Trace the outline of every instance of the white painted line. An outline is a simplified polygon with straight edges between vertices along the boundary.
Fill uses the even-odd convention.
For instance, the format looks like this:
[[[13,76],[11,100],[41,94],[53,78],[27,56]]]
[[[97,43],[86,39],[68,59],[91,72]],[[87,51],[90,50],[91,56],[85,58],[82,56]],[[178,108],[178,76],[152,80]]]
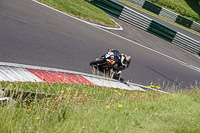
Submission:
[[[135,44],[151,51],[161,55],[170,59],[176,62],[177,63],[189,68],[194,70],[200,72],[199,70],[200,68],[190,65],[184,62],[174,58],[162,53],[155,50],[151,48],[150,48],[138,43],[126,38],[111,32],[104,29],[99,28],[99,29],[104,31],[108,33],[123,39]],[[198,68],[199,69],[194,69],[194,68]],[[97,26],[96,28],[98,28]]]
[[[104,29],[108,29],[106,28],[103,29],[101,26],[97,26],[96,24],[93,24],[89,22],[82,20],[68,14],[62,12],[46,5],[35,0],[31,0],[33,1],[44,6],[49,8],[53,10],[63,14],[67,16],[71,17],[82,22],[89,24],[95,27],[108,33],[123,39],[135,44],[151,51],[161,55],[170,59],[182,65],[198,72],[200,72],[199,68],[200,69],[199,67],[197,70],[197,67],[190,65],[184,62],[169,56],[155,50],[148,47],[142,45],[138,43],[126,38],[111,32]]]
[[[96,24],[83,20],[68,14],[58,10],[45,4],[41,3],[36,0],[32,0],[32,1],[37,3],[41,5],[51,9],[62,14],[77,20],[83,22],[92,26],[106,29],[113,30],[123,30],[123,29],[117,22],[112,19],[118,26],[120,28],[109,27]]]

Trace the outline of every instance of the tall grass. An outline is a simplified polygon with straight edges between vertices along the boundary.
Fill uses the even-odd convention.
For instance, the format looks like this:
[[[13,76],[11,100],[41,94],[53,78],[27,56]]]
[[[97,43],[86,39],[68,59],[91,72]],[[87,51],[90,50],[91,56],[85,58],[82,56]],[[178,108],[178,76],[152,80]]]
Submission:
[[[57,9],[61,11],[66,12],[74,16],[84,19],[96,22],[103,24],[112,26],[116,27],[117,25],[111,19],[107,14],[100,9],[96,7],[84,0],[37,0],[40,2],[44,3]]]
[[[19,102],[14,105],[4,104],[0,104],[1,115],[0,120],[0,126],[1,132],[139,132],[149,133],[162,132],[166,133],[173,132],[190,132],[197,133],[200,129],[200,89],[196,87],[189,91],[183,91],[169,95],[170,94],[163,94],[150,91],[143,92],[137,91],[131,91],[100,87],[98,86],[72,85],[62,84],[54,83],[56,84],[36,83],[1,83],[1,87],[17,90],[28,90],[35,91],[41,88],[47,92],[51,92],[52,89],[57,93],[58,97],[45,97],[41,98],[33,97],[28,97],[23,99],[19,97],[15,100]]]

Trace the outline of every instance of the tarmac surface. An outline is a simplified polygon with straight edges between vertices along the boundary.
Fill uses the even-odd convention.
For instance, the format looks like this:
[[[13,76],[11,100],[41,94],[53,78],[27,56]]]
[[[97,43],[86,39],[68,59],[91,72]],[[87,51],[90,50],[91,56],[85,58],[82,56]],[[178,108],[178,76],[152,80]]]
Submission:
[[[181,84],[183,88],[187,87],[196,82],[200,83],[200,59],[195,55],[193,55],[177,47],[170,43],[151,34],[137,28],[117,19],[113,18],[123,27],[123,31],[109,30],[98,28],[87,24],[53,10],[30,0],[2,0],[0,3],[0,45],[1,49],[0,56],[0,62],[8,62],[56,68],[81,72],[92,74],[92,69],[88,63],[106,52],[108,48],[117,49],[122,52],[132,56],[132,62],[129,68],[122,72],[122,76],[125,80],[129,80],[136,84],[148,85],[152,82],[156,85],[167,87],[168,83],[170,85],[174,84],[179,85]]]

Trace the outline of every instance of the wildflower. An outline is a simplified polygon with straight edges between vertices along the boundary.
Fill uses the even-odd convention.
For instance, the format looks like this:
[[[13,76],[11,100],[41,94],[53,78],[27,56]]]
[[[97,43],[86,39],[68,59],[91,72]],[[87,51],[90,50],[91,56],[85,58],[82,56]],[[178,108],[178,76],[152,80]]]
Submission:
[[[149,88],[151,88],[151,86],[146,86]]]
[[[82,126],[83,130],[85,127],[86,126]]]
[[[108,109],[110,109],[110,106],[108,105],[105,107]]]
[[[158,86],[155,87],[158,89],[160,89],[160,87]]]
[[[155,88],[155,86],[153,85],[150,86],[153,88]]]
[[[124,106],[122,104],[118,104],[118,108],[119,106],[120,108]]]
[[[123,94],[119,93],[117,94],[121,95]]]
[[[39,117],[35,118],[39,120],[41,118]]]
[[[15,87],[14,89],[16,89]]]
[[[115,90],[113,91],[117,92],[119,91]]]

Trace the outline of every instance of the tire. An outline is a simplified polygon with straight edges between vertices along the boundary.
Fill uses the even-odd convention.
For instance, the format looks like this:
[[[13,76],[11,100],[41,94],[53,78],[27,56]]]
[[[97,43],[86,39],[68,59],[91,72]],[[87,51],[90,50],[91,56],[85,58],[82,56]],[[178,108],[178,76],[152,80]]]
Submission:
[[[105,64],[104,63],[106,62],[105,58],[101,58],[103,59],[98,59],[90,62],[91,67],[92,66]]]

